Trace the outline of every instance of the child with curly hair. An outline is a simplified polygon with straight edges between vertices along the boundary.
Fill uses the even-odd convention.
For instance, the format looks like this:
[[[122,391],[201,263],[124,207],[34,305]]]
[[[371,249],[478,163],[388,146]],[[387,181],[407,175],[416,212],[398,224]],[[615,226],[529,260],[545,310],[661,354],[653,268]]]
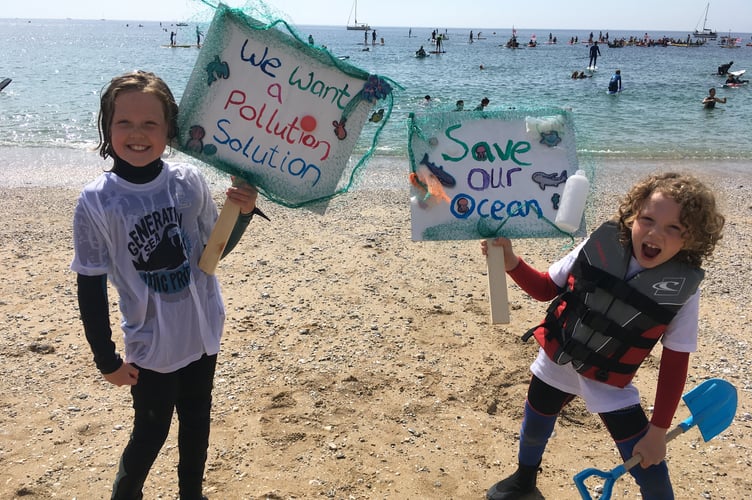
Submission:
[[[691,353],[697,349],[700,283],[704,276],[701,263],[712,255],[726,221],[718,210],[713,192],[695,177],[672,172],[652,175],[634,185],[621,202],[614,219],[601,225],[582,243],[543,273],[534,269],[514,253],[510,239],[501,237],[489,243],[503,247],[505,270],[524,291],[539,301],[553,300],[542,323],[525,334],[524,339],[534,336],[541,347],[533,364],[521,428],[517,471],[487,490],[488,500],[508,500],[521,498],[535,490],[537,475],[544,451],[561,409],[576,397],[583,399],[589,412],[598,413],[624,460],[640,453],[642,466],[630,469],[645,499],[674,499],[666,461],[666,436],[683,392]],[[631,381],[641,363],[660,339],[662,350],[653,414],[649,421],[641,405],[639,392]],[[487,255],[488,241],[481,242],[481,251]]]

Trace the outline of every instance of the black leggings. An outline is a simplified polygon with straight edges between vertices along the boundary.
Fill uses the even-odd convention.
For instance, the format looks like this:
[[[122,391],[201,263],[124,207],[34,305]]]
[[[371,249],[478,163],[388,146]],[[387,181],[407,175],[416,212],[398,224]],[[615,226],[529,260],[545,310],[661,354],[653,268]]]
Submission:
[[[527,404],[534,410],[531,414],[526,411],[526,417],[523,421],[520,440],[520,459],[525,458],[533,463],[539,459],[551,434],[555,420],[562,408],[572,400],[575,396],[552,387],[534,376],[529,385]],[[599,414],[618,448],[621,456],[625,460],[632,456],[634,447],[647,431],[649,423],[644,411],[640,405],[636,404],[619,410]],[[674,496],[666,462],[662,462],[644,469],[639,465],[628,470],[639,486],[644,500],[673,500]]]
[[[649,422],[640,404],[629,407],[611,412],[599,414],[614,441],[619,442],[631,438],[640,433],[645,431]],[[554,415],[559,413],[563,407],[573,400],[575,396],[559,390],[533,376],[528,389],[528,401],[533,408],[540,413],[547,415]]]
[[[143,486],[149,471],[168,435],[174,409],[179,419],[178,441],[179,456],[178,473],[180,500],[201,499],[202,482],[208,447],[213,380],[217,356],[204,356],[198,360],[172,373],[159,373],[139,367],[138,383],[130,388],[135,412],[132,435],[121,457],[119,470],[113,487],[112,500],[141,500]]]

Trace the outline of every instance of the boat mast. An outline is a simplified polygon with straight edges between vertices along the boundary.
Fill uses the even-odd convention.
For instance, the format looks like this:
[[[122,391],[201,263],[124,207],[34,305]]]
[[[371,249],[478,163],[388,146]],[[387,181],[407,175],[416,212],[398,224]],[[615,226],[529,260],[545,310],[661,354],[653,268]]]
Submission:
[[[357,0],[354,0],[348,19],[347,29],[352,30],[369,31],[370,27],[367,23],[361,22],[359,24],[357,17]],[[354,23],[350,25],[350,21],[354,18]]]

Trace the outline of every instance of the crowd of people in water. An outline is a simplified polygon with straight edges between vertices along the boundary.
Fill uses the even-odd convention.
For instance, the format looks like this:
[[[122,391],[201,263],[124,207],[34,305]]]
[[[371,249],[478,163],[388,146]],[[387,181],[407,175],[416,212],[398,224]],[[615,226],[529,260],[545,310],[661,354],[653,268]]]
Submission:
[[[473,110],[476,111],[481,111],[485,110],[490,103],[490,99],[487,97],[483,97],[480,102]],[[425,95],[422,101],[422,105],[429,107],[433,105],[436,101],[429,95]],[[465,103],[463,99],[456,100],[454,111],[465,111]]]
[[[717,73],[720,76],[727,76],[723,87],[732,87],[744,85],[749,83],[749,80],[740,78],[744,71],[732,72],[730,69],[735,62],[731,61],[728,63],[724,63],[718,66]],[[705,109],[714,109],[717,102],[718,103],[726,104],[727,100],[724,96],[723,98],[716,96],[716,88],[710,88],[707,96],[703,99],[702,104]]]
[[[651,47],[656,46],[664,47],[671,46],[700,46],[705,44],[707,40],[701,39],[697,39],[693,41],[689,35],[685,38],[664,37],[656,38],[650,38],[647,33],[642,38],[633,36],[626,38],[623,37],[607,43],[610,48],[619,48],[629,46]]]
[[[651,37],[647,32],[642,36],[634,36],[611,39],[608,32],[602,32],[596,37],[592,31],[588,37],[581,39],[577,36],[572,36],[568,41],[568,45],[584,44],[592,47],[602,43],[611,48],[620,48],[630,46],[648,47],[685,46],[698,46],[703,45],[708,41],[704,39],[692,39],[691,34],[684,38],[679,38],[664,36],[656,38]],[[536,47],[539,43],[533,34],[529,42],[520,42],[514,29],[512,35],[504,45],[507,48]],[[436,52],[443,52],[443,41],[447,39],[446,33],[442,34],[437,30],[433,30],[431,34],[431,43],[436,46]],[[475,34],[470,30],[469,43],[482,39],[481,32]],[[558,44],[558,39],[550,32],[546,44]]]
[[[593,72],[597,69],[596,65],[597,57],[601,55],[598,43],[606,44],[610,47],[641,46],[698,45],[704,44],[706,40],[697,40],[693,42],[689,34],[686,39],[679,39],[664,37],[653,39],[647,32],[641,37],[633,36],[611,40],[608,33],[600,32],[597,38],[592,31],[587,39],[579,42],[579,37],[575,36],[569,39],[569,45],[581,43],[589,45],[589,59],[588,72],[581,70],[572,71],[570,78],[574,80],[583,80],[593,77]],[[718,66],[718,75],[727,76],[723,87],[737,86],[747,84],[750,80],[743,80],[738,73],[729,71],[733,61]],[[622,92],[622,78],[620,69],[616,69],[609,80],[607,91],[610,95]],[[710,109],[714,108],[716,103],[726,103],[726,98],[716,97],[716,88],[710,88],[707,96],[703,98],[702,103],[705,108]],[[442,34],[437,30],[432,30],[430,42],[437,48],[432,53],[442,53],[442,41],[448,38],[446,33]],[[508,48],[518,48],[522,45],[518,42],[516,30],[513,30],[512,36],[504,46]],[[417,58],[427,57],[428,53],[422,44],[415,53]],[[484,110],[489,103],[489,99],[485,97],[474,110]],[[481,38],[479,31],[476,36],[471,30],[469,37],[469,44]],[[454,111],[464,111],[464,100],[458,100]],[[558,43],[556,38],[549,32],[548,44]],[[533,34],[531,40],[527,45],[533,47],[538,44]],[[429,96],[425,96],[424,103],[431,105],[434,101]],[[480,70],[485,69],[481,63]]]

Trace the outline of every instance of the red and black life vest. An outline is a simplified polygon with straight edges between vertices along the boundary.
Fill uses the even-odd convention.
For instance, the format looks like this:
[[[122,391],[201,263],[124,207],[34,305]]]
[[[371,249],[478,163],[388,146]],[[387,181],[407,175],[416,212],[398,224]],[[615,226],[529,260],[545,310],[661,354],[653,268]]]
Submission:
[[[619,387],[623,387],[628,384],[641,364],[661,337],[678,311],[696,291],[705,274],[702,269],[672,260],[653,268],[644,270],[625,280],[631,256],[631,248],[620,244],[617,223],[609,222],[599,227],[591,236],[581,250],[570,273],[565,290],[550,304],[543,322],[526,333],[523,341],[534,335],[551,360],[559,364],[571,363],[578,373],[588,378]]]

